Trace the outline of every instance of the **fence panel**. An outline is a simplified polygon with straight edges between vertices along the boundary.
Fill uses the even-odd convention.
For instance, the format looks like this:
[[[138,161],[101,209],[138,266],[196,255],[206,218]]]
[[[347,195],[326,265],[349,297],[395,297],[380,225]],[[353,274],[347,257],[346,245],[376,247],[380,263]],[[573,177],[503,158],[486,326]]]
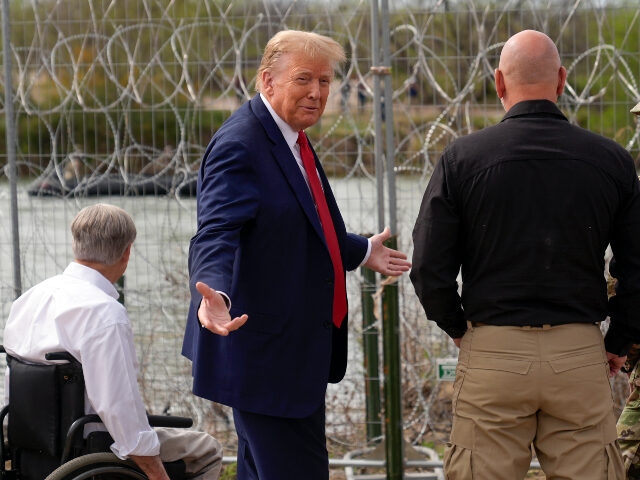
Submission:
[[[155,0],[51,0],[10,3],[13,103],[15,109],[22,280],[24,290],[63,269],[71,259],[69,223],[80,208],[100,200],[116,204],[131,212],[139,231],[123,289],[134,329],[141,366],[141,387],[150,412],[194,415],[198,427],[217,433],[233,451],[232,419],[229,410],[190,395],[190,365],[179,354],[189,295],[186,262],[189,237],[195,232],[195,175],[210,136],[237,107],[255,94],[255,74],[266,40],[283,28],[305,29],[332,36],[345,47],[349,60],[336,77],[323,119],[307,131],[331,180],[350,231],[372,233],[377,225],[370,36],[370,2],[360,1],[237,2],[208,0],[174,2]],[[398,227],[400,249],[411,253],[411,232],[423,191],[442,148],[453,139],[497,122],[504,113],[493,89],[493,73],[504,40],[525,27],[545,31],[555,40],[570,75],[560,105],[571,121],[619,141],[637,158],[640,152],[640,124],[627,112],[640,98],[640,10],[633,3],[596,1],[417,1],[394,2],[390,15]],[[435,359],[455,354],[452,344],[425,318],[406,276],[400,282],[400,298],[405,436],[411,443],[444,442],[450,427],[447,387],[435,383]],[[327,390],[327,428],[330,454],[339,455],[366,445],[364,368],[361,347],[360,272],[349,275],[351,330],[351,363],[344,382]],[[9,187],[5,171],[0,169],[0,316],[6,320],[13,297]],[[5,139],[4,95],[1,95],[0,138]],[[6,145],[0,146],[0,165],[7,165]]]

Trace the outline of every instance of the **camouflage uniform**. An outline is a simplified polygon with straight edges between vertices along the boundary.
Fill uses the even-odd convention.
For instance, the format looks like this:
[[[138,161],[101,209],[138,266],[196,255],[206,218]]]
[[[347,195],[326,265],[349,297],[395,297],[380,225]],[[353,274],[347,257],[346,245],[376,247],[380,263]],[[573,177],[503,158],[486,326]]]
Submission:
[[[627,361],[624,368],[627,372],[631,372],[630,377],[630,382],[633,386],[633,390],[628,398],[617,424],[618,440],[629,480],[640,480],[640,361],[640,344],[636,344],[629,350]]]
[[[631,348],[627,356],[627,360],[624,369],[626,372],[630,372],[630,384],[634,387],[621,414],[617,424],[618,440],[627,473],[628,480],[640,480],[640,361],[640,344],[635,344]],[[614,294],[615,288],[615,280],[609,277],[608,286],[608,291],[609,295]],[[640,115],[640,102],[631,109],[631,113]]]

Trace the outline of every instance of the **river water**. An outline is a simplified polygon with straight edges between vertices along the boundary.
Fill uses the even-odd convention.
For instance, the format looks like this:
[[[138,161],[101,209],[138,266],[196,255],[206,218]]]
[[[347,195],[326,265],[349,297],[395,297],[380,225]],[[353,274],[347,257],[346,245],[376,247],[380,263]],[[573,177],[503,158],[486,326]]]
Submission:
[[[138,231],[125,281],[125,301],[133,326],[141,368],[140,381],[147,405],[155,414],[167,409],[172,413],[193,415],[201,427],[217,431],[229,425],[229,414],[223,409],[216,410],[212,418],[209,405],[190,395],[190,365],[179,354],[188,303],[187,253],[189,240],[195,231],[196,219],[196,203],[194,198],[156,197],[40,198],[27,195],[26,184],[19,184],[19,209],[20,247],[23,291],[49,276],[60,273],[72,259],[69,225],[77,212],[84,206],[99,202],[106,202],[120,206],[132,215]],[[367,178],[331,179],[333,188],[349,230],[355,232],[373,232],[377,230],[376,188],[373,181]],[[13,280],[11,224],[8,183],[0,183],[0,311],[3,325],[13,299]],[[340,406],[333,411],[361,412],[364,399],[359,331],[356,326],[351,344],[351,361],[346,380],[337,386],[330,386],[327,402],[337,402]],[[410,235],[424,187],[417,178],[398,178],[398,223],[400,249],[410,250]],[[359,274],[349,274],[350,317],[358,319],[360,313]],[[400,291],[411,292],[404,278]],[[408,293],[406,303],[416,303]],[[412,305],[407,309],[414,311],[416,305]],[[337,424],[345,419],[335,418]]]

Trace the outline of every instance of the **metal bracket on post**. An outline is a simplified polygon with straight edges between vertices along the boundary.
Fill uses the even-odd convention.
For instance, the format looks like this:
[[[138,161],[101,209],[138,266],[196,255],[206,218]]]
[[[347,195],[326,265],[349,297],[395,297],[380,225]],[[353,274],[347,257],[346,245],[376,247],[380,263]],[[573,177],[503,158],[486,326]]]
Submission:
[[[386,75],[390,75],[391,73],[391,67],[387,66],[374,66],[370,67],[370,70],[373,74],[381,76]]]

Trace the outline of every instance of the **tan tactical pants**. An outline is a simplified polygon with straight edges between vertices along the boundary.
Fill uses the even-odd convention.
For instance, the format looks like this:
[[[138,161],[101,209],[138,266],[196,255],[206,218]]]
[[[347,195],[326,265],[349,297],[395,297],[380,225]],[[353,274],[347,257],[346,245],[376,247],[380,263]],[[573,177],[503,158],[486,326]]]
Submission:
[[[620,480],[624,478],[623,465],[617,445],[612,393],[608,377],[608,368],[602,335],[597,324],[571,324],[545,327],[470,326],[462,340],[453,395],[453,426],[450,444],[445,453],[444,465],[446,480],[516,480],[525,478],[530,462],[532,443],[548,480]]]

